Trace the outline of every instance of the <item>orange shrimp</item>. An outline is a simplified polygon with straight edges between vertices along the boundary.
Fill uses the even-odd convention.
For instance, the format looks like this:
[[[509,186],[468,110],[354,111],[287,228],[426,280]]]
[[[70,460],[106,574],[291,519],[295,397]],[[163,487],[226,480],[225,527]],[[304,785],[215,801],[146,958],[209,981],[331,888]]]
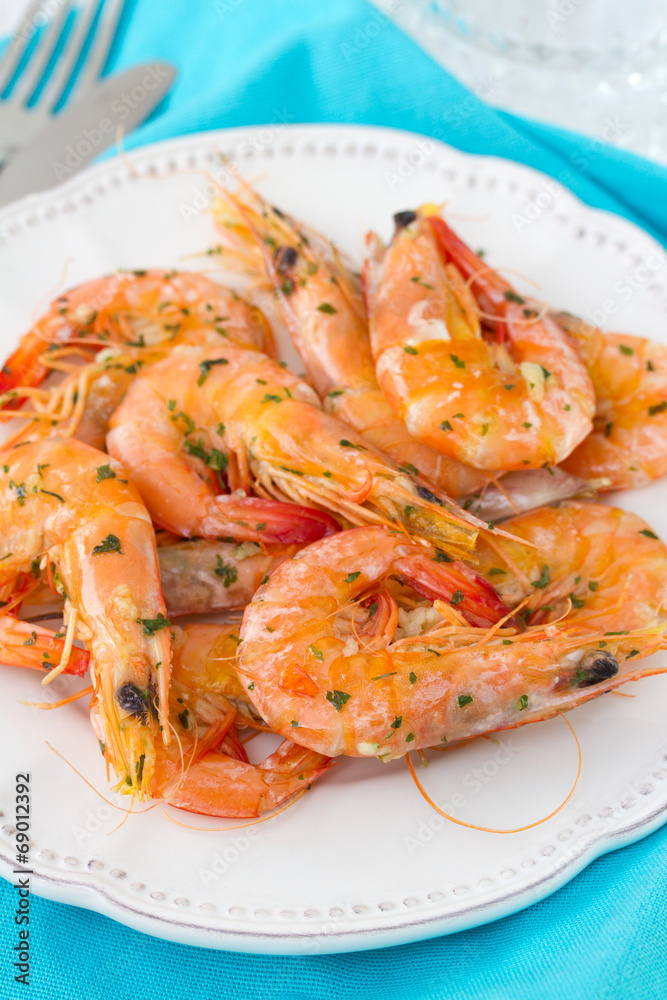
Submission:
[[[251,764],[236,734],[237,724],[263,727],[237,677],[233,665],[238,636],[237,626],[196,624],[174,629],[174,648],[169,725],[176,738],[168,747],[157,747],[155,766],[145,795],[195,813],[232,818],[255,817],[280,805],[292,796],[303,791],[333,765],[333,761],[286,740],[260,764]],[[0,615],[0,655],[11,665],[41,668],[45,656],[54,662],[62,647],[62,639],[51,631]],[[97,695],[93,695],[90,707],[92,723],[105,758],[109,759]],[[89,653],[74,649],[64,672],[82,675],[88,666]],[[28,648],[18,644],[27,638]]]
[[[525,632],[517,631],[509,618],[489,628],[470,617],[458,619],[436,598],[443,595],[442,572],[452,568],[433,561],[434,552],[416,554],[398,535],[380,527],[357,528],[313,544],[276,568],[245,610],[237,662],[238,675],[260,713],[272,728],[311,749],[327,755],[376,756],[385,761],[414,749],[458,741],[550,717],[630,680],[665,669],[659,666],[639,666],[636,661],[665,646],[667,619],[667,548],[639,517],[604,506],[572,503],[558,509],[544,508],[507,522],[512,531],[529,544],[487,536],[480,541],[480,569],[500,587],[508,604],[527,601]],[[466,614],[468,595],[462,587],[454,608]],[[426,604],[414,600],[420,594],[428,597]]]
[[[135,488],[129,483],[121,468],[102,454],[78,442],[48,439],[3,451],[0,473],[0,534],[3,552],[0,558],[0,588],[12,587],[19,576],[44,568],[55,589],[65,598],[66,635],[60,658],[45,679],[46,683],[66,666],[75,636],[85,642],[89,650],[93,683],[99,703],[100,726],[109,759],[124,790],[145,794],[153,772],[156,742],[168,743],[167,713],[170,665],[169,621],[161,593],[154,534],[148,514]],[[35,652],[40,653],[39,633],[36,629]]]
[[[448,457],[411,436],[390,407],[377,382],[360,279],[345,256],[320,233],[298,223],[270,205],[246,183],[238,196],[222,190],[213,208],[225,246],[216,248],[221,253],[227,246],[251,274],[266,274],[277,297],[281,315],[326,411],[350,426],[375,448],[392,457],[399,467],[411,474],[420,475],[450,496],[457,497],[476,491],[492,481],[489,475]],[[222,261],[230,264],[229,254]]]
[[[408,531],[455,550],[469,550],[474,544],[478,524],[448,500],[403,472],[342,423],[320,411],[318,397],[308,385],[262,354],[231,347],[215,351],[192,347],[175,349],[168,357],[138,374],[112,419],[106,446],[130,472],[156,522],[177,534],[302,542],[315,526],[320,535],[334,523],[329,514],[292,505],[276,505],[277,516],[269,515],[269,502],[235,494],[217,497],[202,476],[206,466],[227,470],[231,488],[247,491],[254,482],[256,490],[300,504],[315,503],[354,523],[400,523]],[[187,463],[186,452],[199,461],[197,465]]]
[[[667,473],[667,347],[643,338],[617,333],[606,333],[569,314],[560,312],[554,317],[572,339],[591,377],[596,393],[596,413],[593,430],[562,464],[564,469],[578,476],[605,477],[608,481],[606,489],[623,489],[639,487]]]
[[[145,271],[122,271],[86,282],[55,299],[48,310],[22,338],[17,349],[10,355],[0,373],[0,396],[21,386],[38,386],[49,372],[48,352],[65,345],[94,350],[116,343],[140,347],[153,347],[200,329],[216,332],[221,339],[253,346],[270,354],[274,351],[272,333],[261,311],[251,307],[235,293],[200,274],[174,271],[149,270]]]
[[[556,323],[527,304],[507,283],[478,260],[428,205],[416,212],[398,213],[396,233],[387,249],[377,247],[372,259],[367,261],[364,270],[371,340],[379,383],[396,414],[404,421],[410,433],[431,447],[477,468],[512,470],[554,465],[569,454],[591,429],[595,402],[592,383],[577,353]],[[459,272],[469,279],[482,304],[490,302],[503,331],[503,343],[488,343],[482,335],[475,303]]]

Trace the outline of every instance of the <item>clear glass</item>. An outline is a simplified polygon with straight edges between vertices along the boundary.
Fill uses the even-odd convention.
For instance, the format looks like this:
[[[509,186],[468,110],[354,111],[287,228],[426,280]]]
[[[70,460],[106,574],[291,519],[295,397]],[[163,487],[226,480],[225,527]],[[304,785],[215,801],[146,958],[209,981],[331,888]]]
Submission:
[[[390,16],[447,69],[482,98],[509,111],[578,131],[667,163],[667,0],[454,0],[373,0],[382,17]]]

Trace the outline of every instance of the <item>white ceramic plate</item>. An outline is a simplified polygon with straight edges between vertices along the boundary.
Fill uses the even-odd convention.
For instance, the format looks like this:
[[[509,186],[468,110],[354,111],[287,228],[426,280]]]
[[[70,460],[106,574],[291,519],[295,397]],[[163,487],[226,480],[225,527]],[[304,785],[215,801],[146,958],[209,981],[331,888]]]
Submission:
[[[82,703],[49,714],[15,704],[17,699],[41,698],[34,674],[3,667],[0,712],[1,871],[9,877],[14,855],[14,774],[31,772],[33,891],[53,899],[88,907],[150,934],[198,945],[252,952],[301,954],[353,950],[407,942],[482,924],[543,899],[605,851],[638,840],[667,818],[667,737],[664,708],[667,677],[653,677],[623,688],[633,698],[603,697],[570,713],[584,753],[581,780],[566,807],[553,819],[524,833],[500,836],[446,824],[420,797],[403,762],[343,761],[287,812],[264,824],[233,832],[196,832],[171,824],[159,807],[112,832],[122,818],[45,745],[47,740],[106,795],[104,767]],[[427,200],[447,201],[458,229],[494,263],[515,268],[539,282],[549,301],[579,313],[606,309],[615,328],[664,339],[667,292],[663,250],[630,223],[589,208],[533,170],[493,158],[473,157],[408,133],[359,127],[275,125],[200,135],[152,146],[88,171],[55,191],[26,200],[0,213],[1,349],[5,355],[38,307],[58,290],[117,267],[206,266],[209,259],[183,260],[215,242],[205,171],[217,169],[217,153],[224,150],[280,206],[312,223],[358,257],[369,226],[389,235],[392,213]],[[563,720],[557,719],[439,755],[422,778],[432,795],[466,821],[496,827],[515,827],[548,814],[567,794],[576,770],[576,748]],[[666,485],[660,483],[614,500],[644,516],[658,531],[665,526]],[[182,821],[218,829],[226,824],[167,810]],[[45,696],[62,698],[77,683],[62,677]]]

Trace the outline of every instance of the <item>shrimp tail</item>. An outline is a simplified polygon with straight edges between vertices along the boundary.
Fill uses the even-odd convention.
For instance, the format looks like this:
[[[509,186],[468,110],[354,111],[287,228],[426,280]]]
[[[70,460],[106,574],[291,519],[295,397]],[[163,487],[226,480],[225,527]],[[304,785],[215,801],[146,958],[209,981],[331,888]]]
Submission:
[[[195,761],[188,769],[185,777],[174,790],[167,792],[167,800],[171,805],[200,814],[232,818],[255,817],[279,805],[292,796],[306,789],[333,765],[334,761],[325,756],[285,740],[275,752],[257,766],[218,752],[209,752],[203,759]],[[177,775],[178,762],[170,755],[170,766],[165,766],[166,759],[158,761],[154,778],[153,794],[159,794],[160,785]]]

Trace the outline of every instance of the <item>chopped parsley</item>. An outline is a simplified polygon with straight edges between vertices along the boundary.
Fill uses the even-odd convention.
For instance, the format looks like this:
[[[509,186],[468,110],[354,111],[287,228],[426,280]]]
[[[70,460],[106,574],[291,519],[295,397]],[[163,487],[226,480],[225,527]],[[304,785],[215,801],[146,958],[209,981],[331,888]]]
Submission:
[[[550,567],[543,563],[540,577],[536,580],[531,582],[533,587],[540,589],[545,589],[550,582]]]
[[[60,495],[54,492],[48,491],[49,490],[40,489],[40,493],[51,496],[57,499],[62,503],[65,503],[65,499]]]
[[[94,555],[98,554],[113,553],[123,554],[122,552],[120,539],[115,534],[109,534],[102,542],[94,547],[92,551]]]
[[[97,468],[97,473],[96,480],[98,483],[104,480],[109,479],[113,479],[117,477],[115,473],[109,464],[105,464]]]
[[[217,359],[205,360],[200,363],[199,367],[200,371],[200,375],[197,381],[197,386],[202,386],[206,380],[210,371],[214,366],[221,365],[225,365],[229,363],[226,358],[219,358]]]
[[[25,505],[27,496],[26,494],[25,483],[16,484],[13,479],[9,483],[9,488],[15,491],[17,503],[21,506]]]
[[[326,698],[334,707],[339,713],[350,698],[350,694],[342,691],[335,690],[332,692],[330,691],[326,692]]]
[[[236,582],[238,578],[238,572],[236,567],[230,564],[226,564],[223,560],[220,555],[216,555],[217,566],[214,570],[215,575],[221,577],[223,581],[223,586],[227,589],[232,584]]]
[[[171,623],[170,619],[165,616],[160,612],[157,617],[153,619],[149,619],[137,618],[135,621],[143,626],[144,634],[151,636],[163,629],[170,627]]]

